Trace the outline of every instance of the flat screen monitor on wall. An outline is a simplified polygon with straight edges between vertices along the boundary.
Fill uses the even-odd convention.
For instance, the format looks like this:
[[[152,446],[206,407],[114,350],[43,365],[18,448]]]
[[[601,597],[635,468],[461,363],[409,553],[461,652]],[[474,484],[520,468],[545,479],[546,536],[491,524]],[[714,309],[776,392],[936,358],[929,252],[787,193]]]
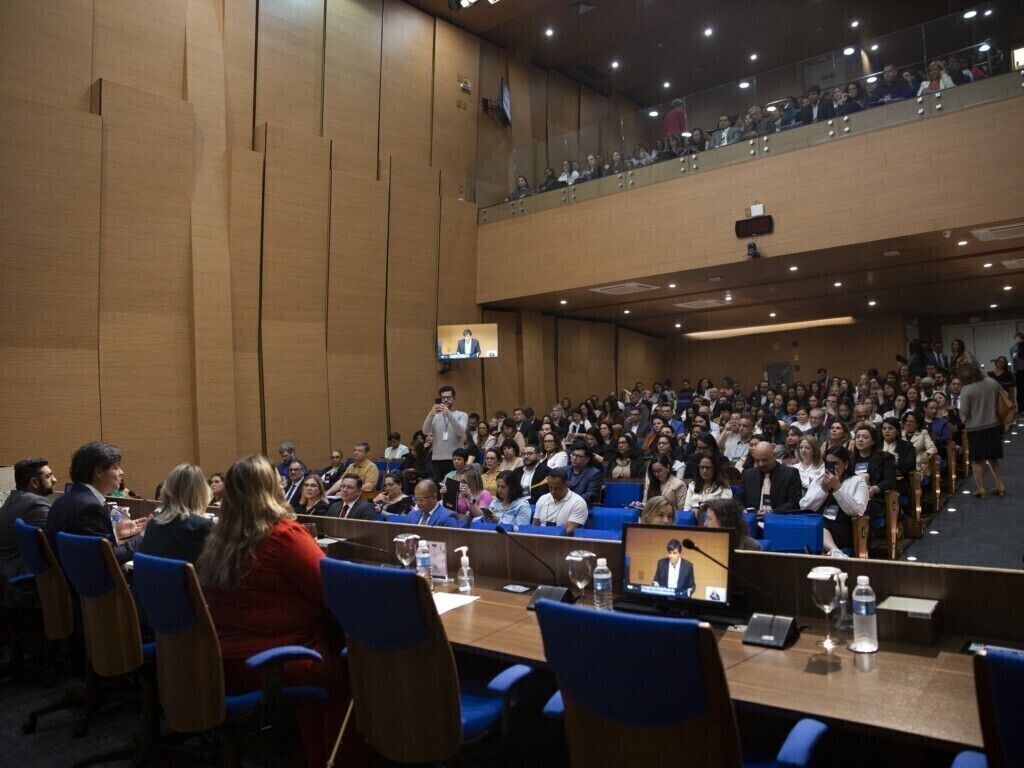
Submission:
[[[510,93],[504,77],[499,77],[499,89],[500,119],[506,125],[511,125]]]
[[[449,325],[437,326],[437,357],[442,360],[485,358],[498,358],[498,324],[476,324]]]

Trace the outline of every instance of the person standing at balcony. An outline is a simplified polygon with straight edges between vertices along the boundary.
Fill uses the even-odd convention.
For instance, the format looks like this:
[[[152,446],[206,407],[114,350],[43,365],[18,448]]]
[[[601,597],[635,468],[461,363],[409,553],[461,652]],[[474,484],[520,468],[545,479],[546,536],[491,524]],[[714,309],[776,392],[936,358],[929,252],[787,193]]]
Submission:
[[[664,136],[668,137],[674,134],[682,134],[687,131],[686,122],[686,114],[684,108],[684,99],[677,98],[671,102],[672,108],[666,116],[664,127]]]

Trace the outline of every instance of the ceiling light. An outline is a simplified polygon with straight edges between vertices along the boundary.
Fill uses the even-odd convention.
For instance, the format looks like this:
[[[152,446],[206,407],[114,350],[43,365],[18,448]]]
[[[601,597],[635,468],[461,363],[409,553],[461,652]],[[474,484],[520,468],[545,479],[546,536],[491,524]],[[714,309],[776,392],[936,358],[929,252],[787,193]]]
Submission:
[[[979,47],[979,52],[988,52],[991,48],[990,44],[986,42],[980,46]]]
[[[708,37],[712,36],[714,30],[710,27],[706,27],[704,31],[704,37]]]
[[[793,272],[798,271],[799,267],[795,265],[789,267],[789,271]]]
[[[692,133],[688,131],[683,131],[680,135],[685,138],[689,138],[692,137]]]
[[[887,257],[895,257],[901,255],[901,251],[894,249],[883,251],[883,255]]]
[[[985,17],[992,15],[993,12],[992,9],[988,9],[984,12],[984,16],[987,16]]]
[[[744,89],[748,88],[750,84],[746,81],[742,81],[738,84],[739,88]]]
[[[776,317],[776,313],[775,312],[771,312],[769,315],[769,317],[773,318]]]
[[[720,282],[724,280],[723,276],[717,275],[713,275],[708,278],[709,283],[710,282]]]
[[[749,57],[751,61],[756,61],[758,57],[758,53],[752,53]]]
[[[623,310],[623,314],[630,314],[630,310],[626,309],[627,310]]]
[[[842,282],[838,281],[834,283],[834,287],[840,287],[843,285]]]
[[[977,14],[977,10],[969,10],[963,13],[963,19],[969,19],[974,18]]]
[[[879,45],[877,44],[873,44],[870,46],[870,50],[872,51],[876,51],[879,49]]]
[[[966,240],[960,240],[957,245],[962,247],[968,245],[968,241]]]
[[[983,268],[990,268],[994,265],[990,262],[989,263],[985,263],[983,264]]]
[[[676,288],[676,284],[674,283],[670,283],[667,287],[671,289],[672,289]]]
[[[545,35],[549,37],[553,36],[554,32],[553,28],[548,27],[545,31]]]
[[[874,300],[869,300],[868,303],[869,306],[876,306],[877,302]]]
[[[997,308],[998,305],[996,303],[992,303],[991,305],[990,303],[990,308]]]
[[[565,299],[559,301],[561,305],[565,305],[567,304],[567,300],[563,300]]]
[[[874,83],[878,81],[876,76],[871,76],[867,78],[866,82],[870,84],[870,83]]]
[[[685,335],[690,338],[707,340],[728,338],[763,333],[771,333],[785,331],[791,331],[819,327],[856,324],[856,320],[851,316],[845,316],[806,321],[783,323],[708,331],[692,332]]]
[[[777,108],[773,105],[769,105],[766,110],[771,113],[776,112]]]
[[[668,80],[663,83],[663,87],[667,89],[668,88],[672,85],[671,84]]]
[[[855,53],[855,49],[851,46],[852,47],[846,47],[843,51],[844,55],[845,55],[849,56],[854,54]]]
[[[649,112],[649,116],[653,118],[658,116],[659,114],[657,110],[652,110]]]
[[[612,61],[611,64],[611,69],[615,69],[619,68],[619,62],[617,61]]]
[[[678,329],[682,327],[682,324],[680,323],[676,323],[674,327]]]
[[[733,299],[733,297],[729,294],[728,293],[725,297],[725,301],[732,301]]]
[[[1007,285],[1003,287],[1004,292],[1005,291],[1009,291],[1012,290],[1012,286]]]
[[[461,6],[464,8],[468,7],[473,4],[473,0],[461,0]]]
[[[856,20],[852,20],[850,24],[851,28],[855,28],[859,27],[860,21],[855,19]]]

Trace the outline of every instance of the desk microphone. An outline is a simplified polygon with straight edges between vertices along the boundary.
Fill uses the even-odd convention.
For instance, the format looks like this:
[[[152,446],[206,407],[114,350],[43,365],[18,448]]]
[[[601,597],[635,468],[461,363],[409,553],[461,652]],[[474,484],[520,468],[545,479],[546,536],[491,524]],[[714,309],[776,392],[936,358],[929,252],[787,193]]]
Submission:
[[[389,563],[398,566],[399,562],[396,556],[388,550],[365,544],[348,539],[343,538],[335,540],[339,543],[341,543],[355,547],[372,551],[385,555],[388,559]]]
[[[696,552],[722,568],[730,575],[739,579],[766,597],[770,604],[772,613],[768,614],[753,613],[747,625],[747,629],[742,643],[780,649],[790,646],[799,636],[799,630],[795,618],[778,615],[776,602],[770,593],[734,569],[724,564],[703,550],[690,537],[682,540],[683,548]]]
[[[539,585],[526,609],[535,611],[537,601],[541,599],[549,599],[559,602],[572,603],[574,599],[571,592],[567,588],[550,585]],[[504,535],[544,567],[551,575],[553,585],[557,580],[556,574],[549,564],[544,561],[515,537],[509,536],[509,532],[503,525],[499,524],[494,529],[499,534]]]

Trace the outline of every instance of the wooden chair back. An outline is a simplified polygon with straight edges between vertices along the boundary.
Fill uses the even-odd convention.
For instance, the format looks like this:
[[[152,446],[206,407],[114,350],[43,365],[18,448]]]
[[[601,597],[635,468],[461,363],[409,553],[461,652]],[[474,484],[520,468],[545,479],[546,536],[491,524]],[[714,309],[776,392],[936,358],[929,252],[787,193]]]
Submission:
[[[59,641],[71,636],[75,629],[71,595],[64,572],[42,529],[31,526],[18,519],[15,524],[17,542],[24,561],[33,575],[40,604],[45,637],[51,641]]]

